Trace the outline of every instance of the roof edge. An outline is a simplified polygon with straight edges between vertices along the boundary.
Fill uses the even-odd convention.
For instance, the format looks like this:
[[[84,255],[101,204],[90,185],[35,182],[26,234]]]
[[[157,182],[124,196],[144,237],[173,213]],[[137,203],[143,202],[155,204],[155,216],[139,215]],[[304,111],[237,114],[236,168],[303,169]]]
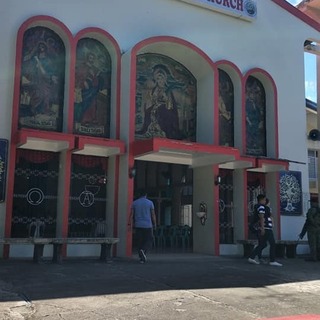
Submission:
[[[315,29],[315,30],[320,31],[320,25],[318,22],[307,15],[305,14],[297,8],[289,3],[285,0],[272,0],[272,2],[273,2],[287,11],[310,26]]]

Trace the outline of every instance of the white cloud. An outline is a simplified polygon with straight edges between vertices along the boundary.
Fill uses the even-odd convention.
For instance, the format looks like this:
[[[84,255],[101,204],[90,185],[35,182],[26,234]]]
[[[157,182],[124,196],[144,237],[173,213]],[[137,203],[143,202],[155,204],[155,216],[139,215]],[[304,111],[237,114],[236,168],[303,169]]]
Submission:
[[[306,98],[315,102],[317,101],[317,85],[315,81],[310,81],[306,80],[305,83],[305,92]]]

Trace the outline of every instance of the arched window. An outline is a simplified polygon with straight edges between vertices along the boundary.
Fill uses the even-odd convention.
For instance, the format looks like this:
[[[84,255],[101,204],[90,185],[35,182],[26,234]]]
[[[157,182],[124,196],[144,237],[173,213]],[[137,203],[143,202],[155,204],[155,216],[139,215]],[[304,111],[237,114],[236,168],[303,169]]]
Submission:
[[[111,81],[111,58],[109,52],[102,43],[97,40],[90,38],[82,38],[77,44],[76,62],[75,85],[74,121],[74,132],[78,134],[100,137],[110,137],[110,103]]]
[[[179,140],[196,141],[196,103],[197,99],[196,82],[195,78],[188,69],[178,62],[166,56],[158,54],[144,54],[137,56],[136,103],[136,118],[135,137],[140,138],[161,137]]]
[[[261,82],[256,78],[250,75],[247,80],[245,89],[246,97],[246,141],[246,154],[254,156],[266,156],[267,151],[266,148],[266,97],[265,90]]]
[[[223,70],[219,69],[219,144],[223,146],[227,146],[234,147],[234,89],[232,81],[229,75]]]
[[[31,128],[52,131],[62,131],[62,119],[64,102],[65,68],[65,47],[63,42],[59,36],[49,28],[37,26],[29,29],[24,33],[23,40],[20,87],[19,120],[19,128]]]

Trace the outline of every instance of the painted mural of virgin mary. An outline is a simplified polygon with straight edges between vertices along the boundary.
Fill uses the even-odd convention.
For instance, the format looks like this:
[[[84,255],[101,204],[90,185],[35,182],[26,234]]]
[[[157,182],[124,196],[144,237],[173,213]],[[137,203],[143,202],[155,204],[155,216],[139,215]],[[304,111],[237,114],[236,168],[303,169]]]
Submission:
[[[179,127],[179,122],[177,106],[175,99],[172,92],[168,86],[167,81],[169,71],[163,64],[159,64],[153,67],[153,77],[154,85],[150,88],[149,97],[145,102],[143,107],[144,109],[144,122],[142,128],[136,133],[150,137],[154,136],[163,137],[174,139],[181,139],[181,133]]]
[[[196,83],[192,80],[188,79],[188,73],[182,74],[183,67],[179,65],[179,69],[174,67],[172,59],[157,55],[147,54],[141,59],[143,67],[138,69],[137,111],[136,118],[136,137],[141,138],[161,137],[170,139],[181,140],[188,139],[188,135],[191,135],[191,125],[195,120],[195,93],[190,88],[190,83]],[[181,74],[175,74],[177,69]],[[179,81],[176,80],[177,76],[179,76]]]

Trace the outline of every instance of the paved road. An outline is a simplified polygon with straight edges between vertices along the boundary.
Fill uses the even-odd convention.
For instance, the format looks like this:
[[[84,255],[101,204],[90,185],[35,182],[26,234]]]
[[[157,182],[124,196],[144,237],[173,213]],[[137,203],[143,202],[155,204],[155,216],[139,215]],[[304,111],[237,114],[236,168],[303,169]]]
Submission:
[[[238,257],[216,257],[192,254],[150,255],[148,262],[144,265],[139,264],[136,259],[116,259],[111,263],[101,263],[95,260],[68,260],[59,265],[46,262],[39,264],[24,260],[0,260],[0,320],[26,319],[67,320],[114,320],[135,319],[139,320],[150,319],[163,320],[197,319],[240,320],[263,319],[283,316],[304,315],[303,318],[289,318],[308,320],[320,319],[320,263],[305,262],[302,258],[279,260],[285,265],[281,267],[272,267],[268,265],[250,265],[245,259]]]

